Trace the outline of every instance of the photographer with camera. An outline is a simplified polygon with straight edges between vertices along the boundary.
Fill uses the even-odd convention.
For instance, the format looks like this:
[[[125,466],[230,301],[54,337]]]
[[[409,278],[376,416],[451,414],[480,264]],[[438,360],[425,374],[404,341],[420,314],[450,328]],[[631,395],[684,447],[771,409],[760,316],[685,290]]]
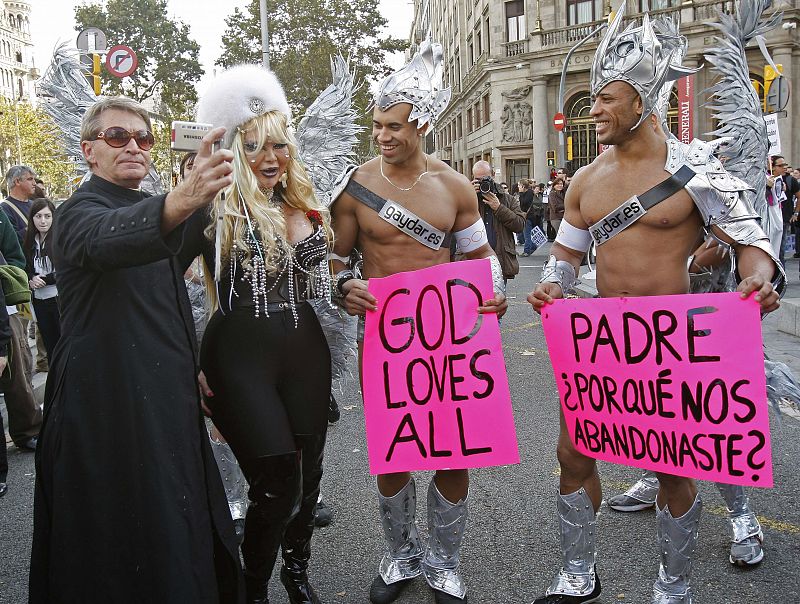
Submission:
[[[473,178],[472,183],[478,197],[480,211],[486,230],[488,241],[498,258],[502,268],[504,280],[512,279],[519,272],[514,233],[519,233],[523,231],[525,224],[525,214],[521,209],[519,202],[510,194],[502,192],[492,177],[493,171],[491,165],[486,161],[480,160],[474,165],[472,171]]]

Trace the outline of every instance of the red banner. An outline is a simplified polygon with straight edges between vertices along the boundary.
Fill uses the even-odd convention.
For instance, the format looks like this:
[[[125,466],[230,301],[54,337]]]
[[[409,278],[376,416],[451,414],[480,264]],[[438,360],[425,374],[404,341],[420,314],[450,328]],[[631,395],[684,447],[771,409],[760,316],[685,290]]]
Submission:
[[[693,138],[693,115],[694,111],[693,107],[694,95],[694,75],[689,75],[678,81],[678,138],[682,143],[689,144]]]

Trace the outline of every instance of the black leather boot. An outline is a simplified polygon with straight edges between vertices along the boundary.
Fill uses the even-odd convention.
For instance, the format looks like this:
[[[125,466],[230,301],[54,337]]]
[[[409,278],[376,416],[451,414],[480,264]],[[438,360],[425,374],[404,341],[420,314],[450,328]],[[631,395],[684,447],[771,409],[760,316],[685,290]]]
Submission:
[[[314,528],[314,510],[318,499],[322,469],[323,452],[325,443],[325,434],[315,436],[296,436],[296,442],[301,451],[302,481],[302,497],[298,514],[290,521],[286,529],[282,543],[283,564],[280,576],[288,595],[290,604],[321,604],[321,601],[310,584],[307,573],[308,562],[311,554],[310,544]]]
[[[268,584],[276,559],[279,546],[287,525],[299,508],[302,476],[299,453],[269,456],[239,463],[250,486],[248,495],[250,502],[245,521],[244,537],[241,548],[244,561],[244,570],[247,600],[247,604],[268,604]]]

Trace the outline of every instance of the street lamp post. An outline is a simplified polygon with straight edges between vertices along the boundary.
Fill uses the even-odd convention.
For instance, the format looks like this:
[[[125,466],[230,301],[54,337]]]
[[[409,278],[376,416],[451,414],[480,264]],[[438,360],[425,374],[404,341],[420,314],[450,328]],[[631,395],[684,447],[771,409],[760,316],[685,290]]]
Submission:
[[[260,0],[260,14],[262,45],[262,61],[263,65],[266,69],[270,69],[269,48],[268,17],[267,14],[267,0]]]

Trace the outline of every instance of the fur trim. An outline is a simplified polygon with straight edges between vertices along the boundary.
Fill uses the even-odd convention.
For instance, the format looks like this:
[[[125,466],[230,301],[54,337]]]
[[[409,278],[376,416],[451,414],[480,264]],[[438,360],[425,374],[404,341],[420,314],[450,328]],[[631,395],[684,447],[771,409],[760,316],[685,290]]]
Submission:
[[[257,65],[243,64],[229,68],[214,79],[200,99],[197,106],[197,122],[226,127],[226,132],[223,142],[225,148],[230,148],[234,137],[236,128],[257,116],[273,111],[279,111],[285,114],[290,123],[291,111],[281,84],[273,72]]]

